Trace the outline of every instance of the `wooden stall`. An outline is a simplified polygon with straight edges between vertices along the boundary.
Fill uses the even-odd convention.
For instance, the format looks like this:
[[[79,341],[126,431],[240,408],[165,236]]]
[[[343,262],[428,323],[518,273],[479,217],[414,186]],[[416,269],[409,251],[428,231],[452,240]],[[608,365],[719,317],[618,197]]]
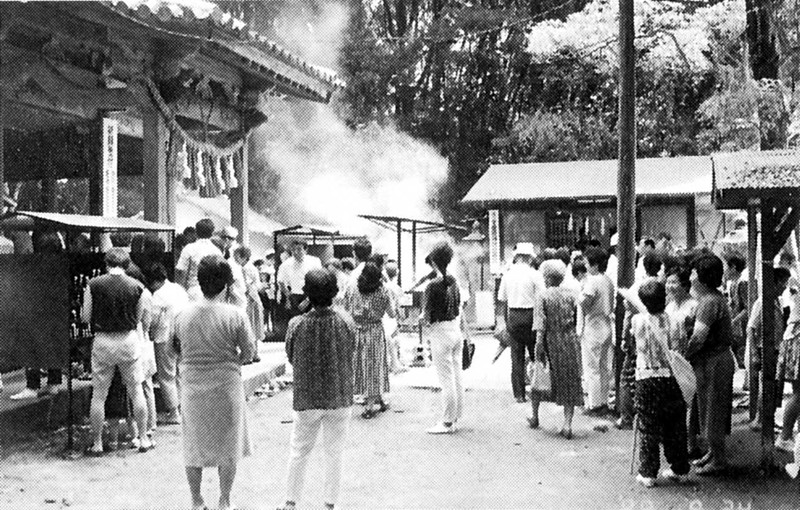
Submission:
[[[717,209],[745,209],[748,214],[748,253],[749,282],[757,281],[759,285],[751,285],[750,303],[754,301],[758,294],[764,303],[774,303],[778,297],[772,278],[765,278],[760,275],[771,271],[774,258],[784,245],[789,235],[797,228],[800,217],[800,152],[793,150],[780,151],[746,152],[713,155],[713,200]],[[762,466],[769,470],[774,462],[774,417],[776,406],[776,350],[780,340],[779,332],[775,332],[774,311],[768,306],[762,306],[763,341],[762,380],[760,399],[762,403],[761,423]],[[759,272],[755,265],[757,240],[760,240],[762,266]],[[751,402],[756,401],[756,395],[751,395]]]

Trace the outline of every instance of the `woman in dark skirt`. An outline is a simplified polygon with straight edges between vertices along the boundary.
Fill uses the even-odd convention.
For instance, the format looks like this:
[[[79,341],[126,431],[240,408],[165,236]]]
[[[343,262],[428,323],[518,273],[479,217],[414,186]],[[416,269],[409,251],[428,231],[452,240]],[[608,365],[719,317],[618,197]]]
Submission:
[[[535,353],[537,360],[546,361],[550,366],[552,390],[549,394],[542,394],[535,391],[531,391],[532,415],[528,422],[532,429],[539,427],[538,410],[540,401],[551,401],[564,408],[564,421],[560,434],[567,439],[572,439],[572,423],[575,407],[584,405],[581,381],[581,348],[576,332],[576,320],[577,304],[573,291],[560,285],[563,280],[566,268],[562,261],[553,259],[543,262],[539,268],[545,280],[546,288],[534,311],[534,322],[533,327],[537,334]]]
[[[721,473],[727,468],[726,445],[726,435],[730,433],[731,427],[733,377],[736,365],[732,349],[732,336],[731,311],[726,299],[718,289],[721,285],[724,269],[722,260],[710,253],[703,253],[693,260],[691,276],[692,292],[697,300],[697,305],[693,332],[686,351],[686,358],[692,363],[697,379],[697,412],[700,431],[707,441],[709,450],[703,457],[694,462],[699,475],[712,475]]]
[[[383,274],[378,265],[373,262],[367,262],[357,282],[357,286],[349,286],[345,295],[344,306],[353,318],[357,327],[357,336],[355,366],[355,394],[365,395],[365,409],[361,416],[366,419],[372,418],[376,412],[386,410],[388,406],[383,402],[383,394],[389,392],[387,345],[382,320],[387,313],[392,318],[396,317],[394,300],[383,284]]]

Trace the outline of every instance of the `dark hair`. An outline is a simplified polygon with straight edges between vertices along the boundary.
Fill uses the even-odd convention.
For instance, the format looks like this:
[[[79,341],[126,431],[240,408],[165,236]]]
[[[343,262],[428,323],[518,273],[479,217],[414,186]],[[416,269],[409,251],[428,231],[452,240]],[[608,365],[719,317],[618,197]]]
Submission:
[[[206,298],[211,298],[217,295],[225,289],[227,285],[233,284],[234,278],[230,265],[221,255],[209,255],[202,258],[198,266],[197,275],[198,281],[203,294]]]
[[[688,292],[690,290],[691,286],[690,276],[691,274],[690,270],[684,265],[677,264],[670,267],[666,270],[667,277],[676,276],[678,280],[680,285]]]
[[[197,232],[195,226],[189,226],[184,229],[182,235],[188,245],[189,244],[195,242],[198,238]]]
[[[666,294],[665,285],[660,281],[653,279],[649,279],[640,286],[638,292],[638,296],[650,314],[658,314],[664,312],[666,305]]]
[[[61,238],[57,232],[51,231],[34,231],[32,238],[33,249],[35,253],[46,253],[55,254],[64,252]]]
[[[599,239],[592,239],[588,241],[588,246],[600,248],[602,245]]]
[[[794,255],[789,252],[784,250],[780,252],[779,259],[780,263],[794,263],[795,259]]]
[[[542,262],[547,260],[551,260],[559,258],[558,254],[556,249],[552,248],[546,248],[541,252],[540,256]]]
[[[348,273],[354,270],[356,266],[356,263],[354,259],[350,257],[345,257],[347,258],[342,259],[342,269]]]
[[[245,261],[249,261],[252,254],[251,250],[248,246],[239,245],[234,251],[234,255],[239,257],[245,260]]]
[[[342,271],[343,267],[342,262],[340,259],[336,258],[332,258],[328,260],[324,267],[332,271],[334,270],[338,271]]]
[[[572,266],[571,270],[573,277],[577,278],[579,274],[587,272],[586,260],[583,256],[579,256],[572,262]]]
[[[353,246],[353,251],[356,258],[359,262],[363,262],[367,261],[372,253],[372,245],[370,241],[366,238],[363,238],[356,240]]]
[[[108,250],[104,257],[105,264],[110,268],[127,268],[131,261],[129,254],[124,249],[115,247]]]
[[[569,249],[566,247],[562,247],[556,250],[556,258],[560,259],[567,267],[570,264],[571,258]]]
[[[584,255],[589,266],[597,266],[600,271],[603,272],[605,271],[607,266],[608,256],[605,251],[599,248],[595,247],[588,247],[585,252]]]
[[[133,236],[131,232],[121,231],[110,233],[109,238],[111,242],[113,247],[130,247],[132,240]]]
[[[197,237],[201,239],[205,239],[210,238],[213,234],[215,230],[215,226],[213,221],[209,218],[205,218],[197,221],[195,228]]]
[[[307,250],[308,246],[308,242],[306,240],[302,239],[295,239],[291,242],[290,246],[290,250],[291,249],[297,246],[300,246]]]
[[[153,233],[145,235],[142,246],[142,252],[146,255],[150,257],[163,255],[166,251],[166,245],[165,241]]]
[[[141,269],[136,264],[131,262],[127,266],[125,269],[125,274],[138,281],[142,284],[146,286],[147,284],[147,280]]]
[[[383,269],[384,264],[386,259],[385,255],[381,254],[372,254],[367,261],[375,263],[379,268]]]
[[[137,233],[132,236],[130,244],[131,253],[142,253],[144,250],[144,239],[145,237],[143,233]]]
[[[655,249],[655,241],[651,238],[646,238],[644,241],[643,245],[650,248]]]
[[[443,276],[447,276],[447,268],[451,261],[453,256],[453,249],[447,242],[441,242],[434,246],[434,247],[429,254],[426,260],[434,263],[441,272]],[[447,283],[449,279],[445,278],[445,282]]]
[[[659,232],[658,239],[663,239],[667,241],[672,241],[672,237],[671,236],[668,232],[664,231],[660,233]]]
[[[312,306],[318,308],[331,306],[333,299],[339,291],[336,277],[330,270],[320,268],[309,271],[305,276],[303,291],[307,296]]]
[[[740,253],[735,252],[728,255],[727,260],[727,264],[738,272],[743,272],[747,265],[746,260]]]
[[[373,262],[367,262],[358,278],[357,282],[358,290],[363,294],[370,294],[380,289],[383,284],[383,278],[382,270]]]
[[[144,269],[144,274],[149,284],[163,282],[167,280],[167,272],[165,267],[162,263],[158,262],[154,262],[148,266]]]
[[[711,289],[716,289],[721,285],[724,272],[723,264],[721,259],[712,253],[702,253],[692,261],[692,268],[696,271],[698,281]]]
[[[658,253],[652,252],[648,252],[643,258],[642,262],[645,272],[649,276],[656,277],[661,268],[662,264],[661,258]]]
[[[788,281],[791,277],[791,273],[788,268],[782,267],[774,267],[773,270],[773,282],[778,283],[784,281]]]

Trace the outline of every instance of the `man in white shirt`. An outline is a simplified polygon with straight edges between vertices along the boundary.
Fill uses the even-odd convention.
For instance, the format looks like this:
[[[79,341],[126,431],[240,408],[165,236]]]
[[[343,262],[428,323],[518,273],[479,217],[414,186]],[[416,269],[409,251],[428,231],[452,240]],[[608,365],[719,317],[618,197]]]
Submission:
[[[540,298],[544,285],[542,275],[530,265],[534,256],[533,243],[518,243],[515,249],[511,268],[503,275],[498,292],[500,316],[504,318],[504,324],[509,336],[512,365],[511,370],[511,379],[513,395],[517,402],[526,402],[525,390],[526,348],[531,359],[534,359],[535,336],[533,330],[533,312],[536,300]]]
[[[175,316],[190,302],[187,293],[181,286],[168,280],[166,270],[161,263],[156,263],[145,269],[149,287],[152,293],[153,314],[150,329],[150,339],[153,341],[157,371],[156,375],[167,412],[163,420],[164,424],[176,424],[180,423],[179,404],[177,385],[177,369],[178,355],[170,341],[169,342]]]
[[[211,219],[206,218],[197,222],[196,227],[197,241],[191,243],[183,248],[179,259],[175,267],[176,275],[176,282],[183,286],[189,294],[189,298],[194,301],[202,299],[202,295],[197,278],[197,270],[200,262],[205,256],[212,255],[222,255],[221,250],[210,240],[215,230],[215,225]]]
[[[277,281],[281,292],[285,298],[284,302],[287,309],[292,317],[301,314],[307,306],[306,299],[303,289],[305,282],[305,276],[309,271],[323,267],[320,259],[307,254],[307,243],[303,240],[294,240],[291,245],[292,256],[281,264],[277,273]]]

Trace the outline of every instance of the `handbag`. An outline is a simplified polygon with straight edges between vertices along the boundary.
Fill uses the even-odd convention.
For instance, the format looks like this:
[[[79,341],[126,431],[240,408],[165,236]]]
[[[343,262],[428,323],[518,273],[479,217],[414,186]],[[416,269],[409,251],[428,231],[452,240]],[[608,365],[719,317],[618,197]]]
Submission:
[[[533,371],[531,383],[531,390],[540,393],[549,394],[552,390],[552,384],[549,364],[539,361],[535,361],[533,364]]]
[[[665,350],[672,374],[678,383],[684,400],[689,407],[691,407],[694,396],[697,390],[697,382],[695,373],[693,368],[687,359],[676,351],[669,348],[669,345],[664,341],[660,335],[653,335],[658,338],[664,350]]]
[[[473,360],[475,349],[475,344],[468,338],[463,339],[462,365],[463,370],[469,369],[471,365]]]

